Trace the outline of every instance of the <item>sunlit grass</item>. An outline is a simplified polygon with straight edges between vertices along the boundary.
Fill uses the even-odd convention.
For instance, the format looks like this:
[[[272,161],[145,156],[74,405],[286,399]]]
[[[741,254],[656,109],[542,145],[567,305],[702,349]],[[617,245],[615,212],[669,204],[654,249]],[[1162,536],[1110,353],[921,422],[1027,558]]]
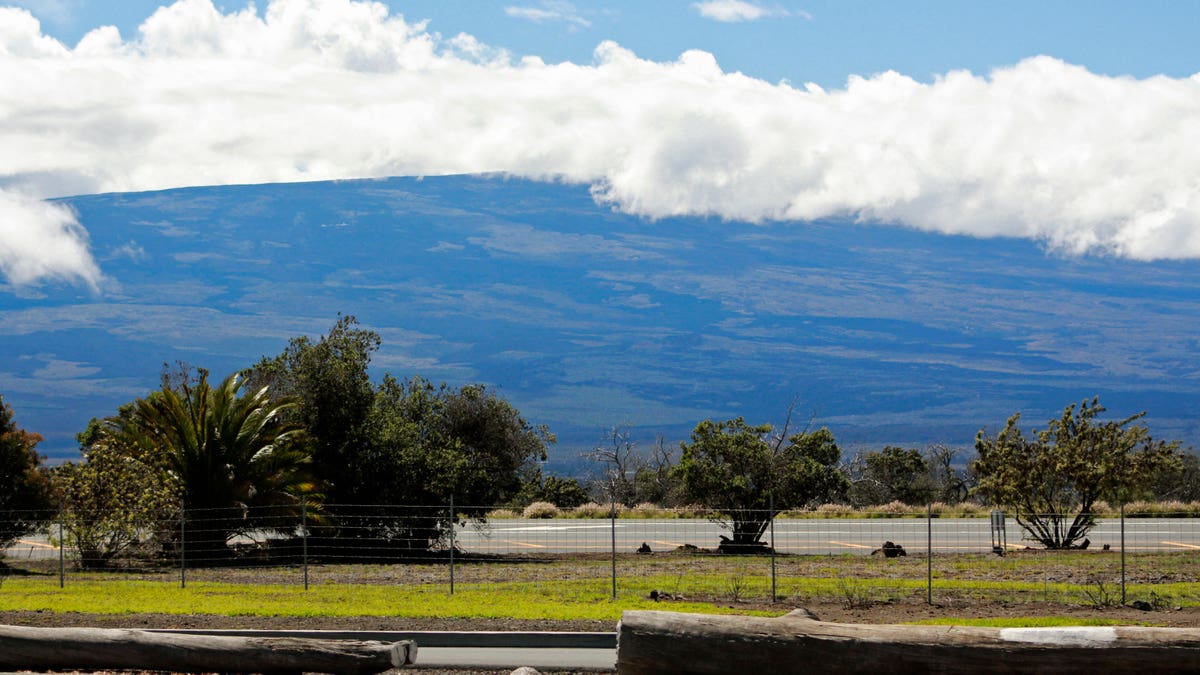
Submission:
[[[624,610],[662,608],[649,598],[626,592],[613,601],[610,586],[594,581],[565,581],[550,583],[496,583],[459,585],[451,595],[445,587],[422,586],[336,585],[312,585],[307,591],[301,586],[192,582],[182,589],[178,583],[122,580],[73,580],[61,589],[55,579],[39,578],[8,579],[0,596],[0,611],[18,610],[112,614],[149,613],[242,616],[368,616],[410,618],[428,617],[451,618],[489,618],[616,621]],[[733,609],[706,602],[677,602],[670,604],[673,611],[705,613],[734,613]]]
[[[180,588],[180,570],[157,568],[120,573],[68,571],[65,588],[59,588],[56,566],[12,568],[0,589],[0,609],[107,614],[151,613],[250,616],[351,616],[587,620],[616,621],[624,610],[657,608],[683,612],[780,614],[811,602],[859,605],[886,602],[924,602],[927,592],[928,559],[918,555],[893,559],[856,555],[778,556],[773,589],[770,557],[667,553],[650,556],[622,555],[618,561],[617,598],[612,597],[612,561],[606,556],[497,560],[457,565],[454,592],[450,592],[447,564],[323,565],[310,568],[310,590],[303,589],[301,567],[221,568],[188,570],[186,588]],[[1073,606],[1107,606],[1120,601],[1120,558],[1105,552],[1022,552],[1003,557],[985,554],[934,556],[932,590],[934,602],[1034,602]],[[1200,606],[1200,556],[1189,552],[1127,555],[1126,601],[1141,600],[1163,607]],[[669,602],[657,603],[649,599],[652,591],[672,596]]]
[[[927,587],[923,580],[789,577],[778,580],[776,592],[781,600],[793,600],[776,612],[737,606],[740,601],[766,599],[770,593],[770,578],[733,572],[728,574],[651,575],[619,580],[618,597],[611,598],[611,579],[590,579],[457,584],[452,595],[444,584],[314,584],[307,590],[298,585],[194,581],[181,588],[178,582],[106,578],[103,574],[71,579],[62,589],[53,577],[20,577],[8,579],[0,593],[0,610],[17,610],[114,614],[149,613],[245,616],[346,616],[539,619],[616,621],[623,610],[668,608],[673,611],[707,613],[777,614],[804,600],[878,602],[921,597]],[[935,580],[933,590],[938,597],[957,596],[982,600],[1041,599],[1046,592],[1063,604],[1087,604],[1088,586],[1077,584],[1041,584],[1033,582]],[[1200,583],[1130,585],[1127,589],[1130,598],[1151,596],[1174,605],[1196,605],[1200,594]],[[666,605],[648,598],[653,589],[676,598]]]

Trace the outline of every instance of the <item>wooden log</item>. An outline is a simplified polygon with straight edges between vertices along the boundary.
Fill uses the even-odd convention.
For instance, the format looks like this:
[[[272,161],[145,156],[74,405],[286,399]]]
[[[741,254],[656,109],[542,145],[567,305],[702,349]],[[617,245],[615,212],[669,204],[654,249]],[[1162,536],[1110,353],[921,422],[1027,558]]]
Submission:
[[[43,628],[0,626],[0,668],[43,670],[110,668],[197,672],[258,673],[376,673],[415,663],[417,646],[411,640],[392,643],[375,641],[329,640],[305,638],[263,638],[159,633],[135,630],[83,628]]]
[[[1007,628],[850,624],[820,622],[801,610],[779,618],[682,614],[658,611],[625,611],[618,627],[617,671],[621,675],[664,673],[777,673],[800,672],[841,673],[1005,673],[1018,672],[1089,673],[1200,673],[1200,628],[1115,627]]]

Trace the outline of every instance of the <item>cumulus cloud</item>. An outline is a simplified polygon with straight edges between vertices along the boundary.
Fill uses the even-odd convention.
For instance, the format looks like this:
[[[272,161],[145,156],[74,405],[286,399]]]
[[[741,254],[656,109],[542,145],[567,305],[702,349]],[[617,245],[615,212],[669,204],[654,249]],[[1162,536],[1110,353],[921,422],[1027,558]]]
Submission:
[[[103,277],[89,250],[87,235],[69,208],[0,189],[0,272],[12,285],[23,286],[46,280],[57,280],[83,284],[96,291]]]
[[[48,21],[55,23],[64,23],[70,20],[79,0],[6,0],[5,5],[25,8]]]
[[[0,186],[19,186],[43,196],[198,185],[486,172],[591,184],[596,200],[647,218],[698,214],[753,221],[803,221],[833,217],[881,221],[942,233],[1033,238],[1065,252],[1109,254],[1144,259],[1200,256],[1200,78],[1112,78],[1043,55],[985,74],[952,72],[925,83],[894,72],[851,78],[841,90],[774,84],[722,70],[711,54],[692,50],[669,62],[648,61],[610,41],[597,46],[592,64],[547,64],[534,57],[517,61],[462,34],[447,39],[374,3],[345,0],[274,0],[265,8],[222,13],[208,0],[181,0],[148,18],[135,37],[125,38],[111,28],[96,29],[71,48],[43,36],[34,18],[19,10],[0,10],[0,80],[6,84],[0,118]],[[73,220],[49,217],[33,231],[79,235]],[[4,253],[4,270],[16,269],[16,258]],[[95,279],[78,267],[73,278]]]

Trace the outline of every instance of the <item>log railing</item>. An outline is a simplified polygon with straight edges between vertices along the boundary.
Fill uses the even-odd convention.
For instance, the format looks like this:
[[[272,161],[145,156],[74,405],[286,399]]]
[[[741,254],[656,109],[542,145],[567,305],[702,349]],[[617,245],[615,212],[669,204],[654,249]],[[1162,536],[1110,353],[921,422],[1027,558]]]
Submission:
[[[301,638],[247,637],[160,633],[136,630],[83,628],[44,628],[0,626],[0,668],[35,670],[59,670],[104,668],[191,672],[260,673],[377,673],[415,663],[417,645],[411,641],[387,642]]]
[[[618,627],[617,671],[622,675],[661,673],[773,673],[796,672],[843,673],[1025,673],[1029,672],[1066,673],[1200,673],[1200,629],[1139,627],[1001,628],[941,626],[848,624],[820,622],[803,609],[778,618],[684,614],[656,611],[626,611]]]

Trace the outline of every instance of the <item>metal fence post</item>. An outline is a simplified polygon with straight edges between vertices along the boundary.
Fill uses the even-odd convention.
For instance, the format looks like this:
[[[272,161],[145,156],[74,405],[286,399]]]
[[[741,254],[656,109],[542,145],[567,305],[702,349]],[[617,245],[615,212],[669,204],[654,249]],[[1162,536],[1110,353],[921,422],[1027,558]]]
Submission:
[[[307,592],[309,586],[308,552],[307,539],[307,502],[306,498],[302,498],[302,516],[301,527],[302,549],[302,559],[304,588]]]
[[[454,496],[452,492],[449,499],[450,517],[449,579],[450,583],[450,594],[453,595],[455,590],[455,533],[456,517],[454,503]]]
[[[770,544],[771,552],[771,603],[777,602],[777,586],[775,542],[775,513],[773,496],[773,492],[769,494],[769,501],[770,511],[769,515],[770,521],[770,536],[771,540]]]
[[[180,570],[181,588],[186,588],[186,503],[181,504],[180,529]]]
[[[1121,549],[1121,601],[1122,605],[1126,605],[1126,555],[1125,532],[1125,506],[1123,501],[1120,508],[1120,527]]]
[[[59,564],[59,574],[60,588],[65,588],[65,544],[63,522],[61,512],[58,521]]]
[[[617,576],[616,553],[616,544],[615,523],[616,519],[615,500],[615,486],[610,507],[611,554],[611,564],[612,598],[615,600],[617,596]]]
[[[932,510],[932,503],[927,504],[927,604],[932,605]]]

